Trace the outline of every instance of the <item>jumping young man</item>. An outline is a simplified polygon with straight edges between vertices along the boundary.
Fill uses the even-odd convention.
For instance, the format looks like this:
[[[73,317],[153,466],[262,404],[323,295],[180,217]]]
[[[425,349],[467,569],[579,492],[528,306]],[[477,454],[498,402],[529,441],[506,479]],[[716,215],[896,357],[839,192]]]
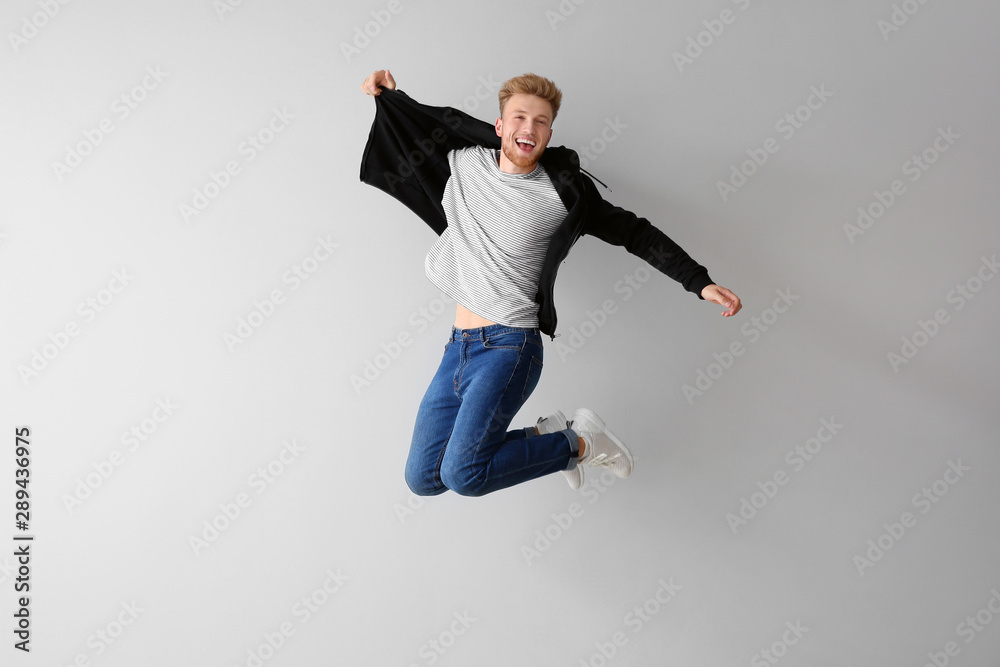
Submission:
[[[425,257],[425,276],[457,303],[456,318],[444,347],[442,359],[418,410],[405,471],[406,483],[415,494],[426,496],[452,490],[461,495],[479,496],[560,471],[575,490],[583,483],[583,465],[604,467],[624,479],[633,469],[633,454],[592,410],[578,407],[569,421],[560,410],[530,426],[509,431],[507,427],[538,384],[543,365],[542,333],[554,340],[557,321],[553,293],[557,270],[580,235],[589,234],[638,256],[700,298],[724,306],[723,317],[734,316],[743,306],[734,292],[713,283],[706,269],[649,221],[604,200],[591,179],[582,172],[576,152],[562,146],[548,146],[563,95],[551,80],[530,73],[505,81],[499,92],[499,116],[493,126],[455,108],[421,105],[399,90],[389,70],[377,70],[364,80],[361,89],[376,100],[376,114],[362,160],[361,181],[387,192],[419,215],[439,236]]]

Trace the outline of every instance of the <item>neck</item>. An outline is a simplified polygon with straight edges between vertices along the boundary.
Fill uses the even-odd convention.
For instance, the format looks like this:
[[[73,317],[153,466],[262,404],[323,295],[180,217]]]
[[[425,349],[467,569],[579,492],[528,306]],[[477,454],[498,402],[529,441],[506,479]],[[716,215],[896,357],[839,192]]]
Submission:
[[[529,167],[519,167],[510,161],[501,149],[498,156],[498,166],[502,172],[514,174],[527,174],[533,172],[538,163],[536,162]]]

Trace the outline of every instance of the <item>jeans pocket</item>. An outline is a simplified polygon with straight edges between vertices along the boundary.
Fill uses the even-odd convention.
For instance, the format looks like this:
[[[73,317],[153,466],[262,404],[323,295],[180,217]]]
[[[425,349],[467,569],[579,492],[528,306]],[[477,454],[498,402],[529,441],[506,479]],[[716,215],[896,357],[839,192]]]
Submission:
[[[524,347],[526,338],[524,332],[518,331],[509,331],[491,335],[484,339],[482,345],[484,349],[501,349],[520,350]]]
[[[543,344],[540,333],[535,332],[526,334],[525,341],[526,345],[533,346],[539,348],[539,354],[541,349],[543,349]]]

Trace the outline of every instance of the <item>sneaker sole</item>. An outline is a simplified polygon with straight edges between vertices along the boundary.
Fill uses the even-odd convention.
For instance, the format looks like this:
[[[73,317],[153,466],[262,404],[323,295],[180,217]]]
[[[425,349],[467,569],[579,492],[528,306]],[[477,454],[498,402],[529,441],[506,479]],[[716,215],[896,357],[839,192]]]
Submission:
[[[563,470],[561,472],[566,478],[571,489],[577,490],[582,486],[583,480],[583,468],[579,465],[571,470]]]

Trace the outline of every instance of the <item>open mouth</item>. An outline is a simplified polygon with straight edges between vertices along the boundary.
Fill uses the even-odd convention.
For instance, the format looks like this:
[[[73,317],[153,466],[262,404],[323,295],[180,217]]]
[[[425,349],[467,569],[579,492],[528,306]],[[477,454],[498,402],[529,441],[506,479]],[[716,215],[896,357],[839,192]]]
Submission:
[[[518,149],[524,153],[529,153],[534,150],[535,146],[535,142],[533,140],[523,137],[519,137],[515,139],[515,144]]]

